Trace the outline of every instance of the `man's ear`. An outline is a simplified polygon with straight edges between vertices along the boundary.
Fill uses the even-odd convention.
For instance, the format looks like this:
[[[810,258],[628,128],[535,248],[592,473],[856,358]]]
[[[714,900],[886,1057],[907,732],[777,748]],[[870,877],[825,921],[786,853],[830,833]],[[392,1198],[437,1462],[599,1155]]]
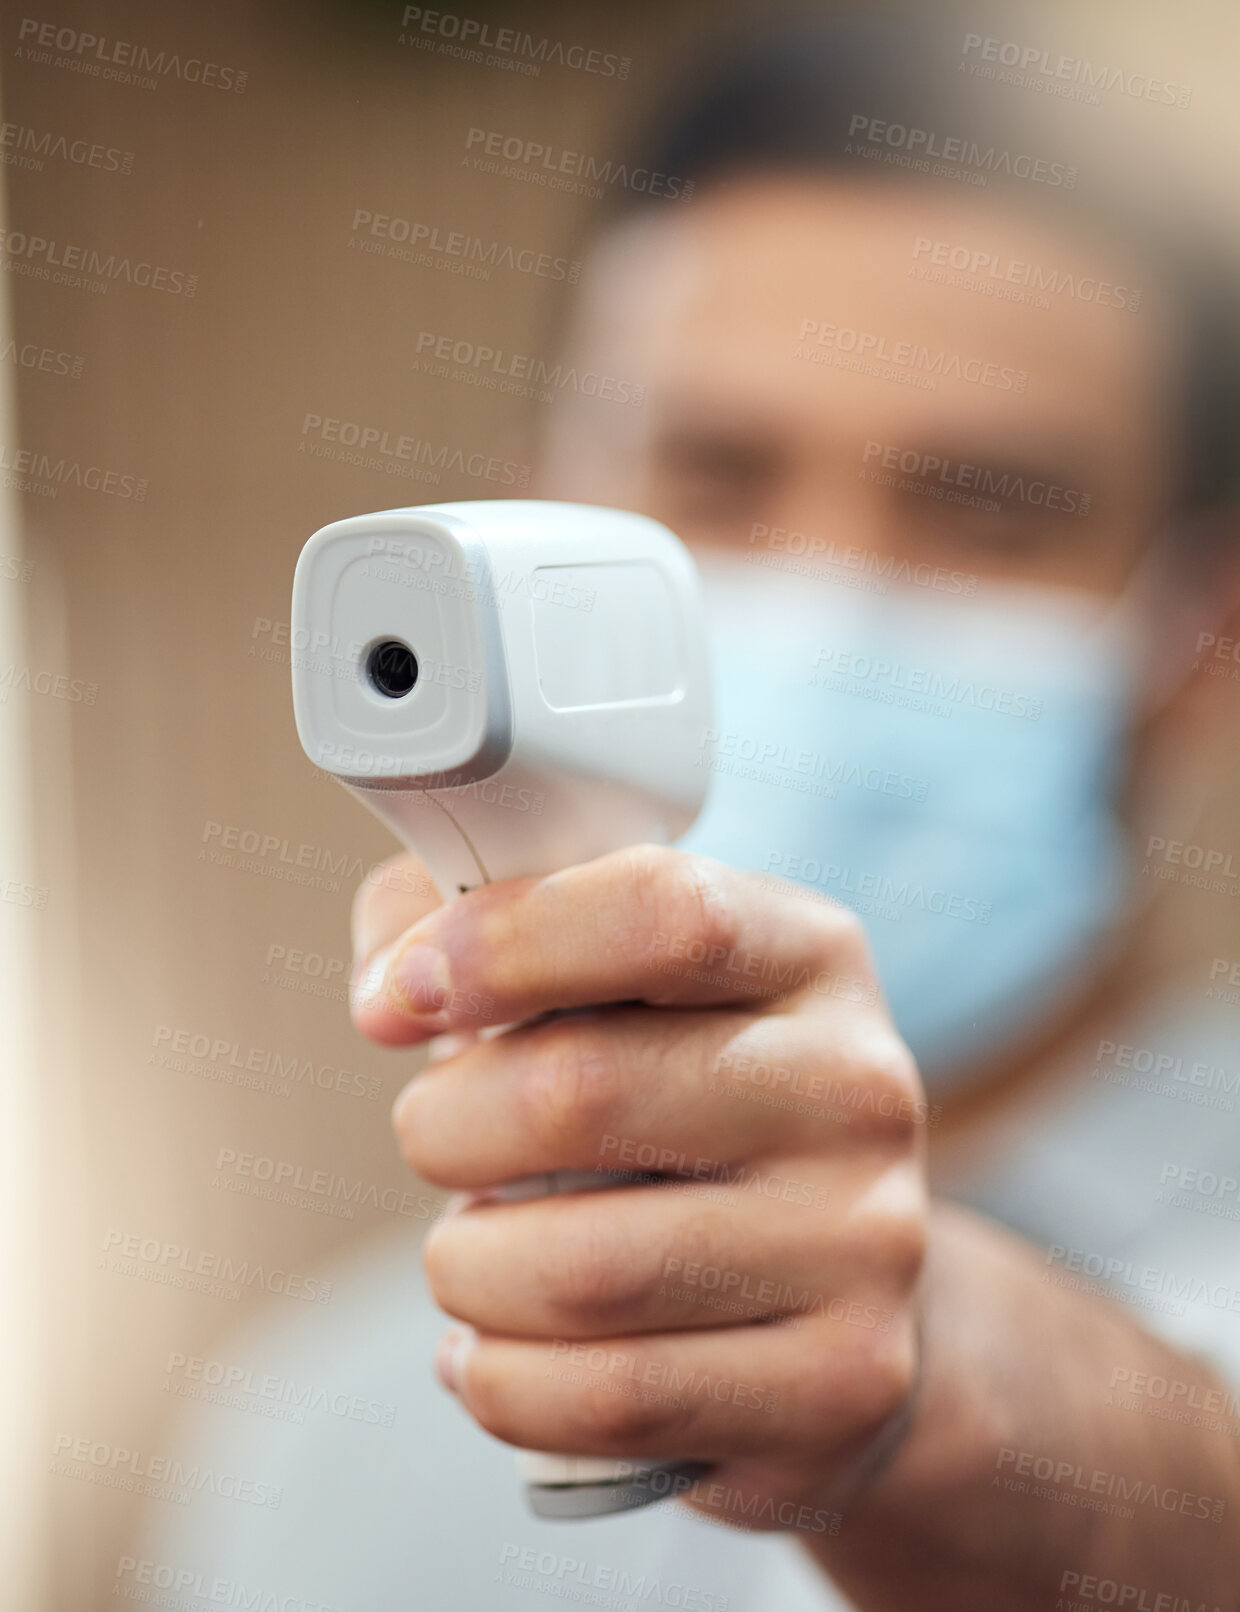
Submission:
[[[1180,719],[1196,724],[1198,713],[1212,708],[1217,696],[1216,683],[1227,684],[1240,704],[1240,508],[1230,507],[1178,524],[1162,541],[1162,558],[1152,577],[1151,640],[1144,648],[1147,698],[1144,702],[1145,723],[1161,725],[1164,714],[1173,709]]]
[[[1196,566],[1200,575],[1188,577],[1188,592],[1195,602],[1196,620],[1189,649],[1192,682],[1206,689],[1217,684],[1225,684],[1236,704],[1240,707],[1240,508],[1231,507],[1208,517],[1202,528],[1191,533],[1197,547],[1188,549],[1185,564]]]

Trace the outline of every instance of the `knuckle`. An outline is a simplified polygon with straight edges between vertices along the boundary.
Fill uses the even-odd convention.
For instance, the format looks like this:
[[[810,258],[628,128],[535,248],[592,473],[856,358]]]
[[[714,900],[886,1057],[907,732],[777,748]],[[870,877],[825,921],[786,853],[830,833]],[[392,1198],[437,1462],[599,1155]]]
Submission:
[[[901,1148],[909,1148],[926,1115],[924,1091],[914,1057],[886,1016],[866,1015],[836,1049],[842,1071],[851,1084],[863,1089],[867,1095],[865,1110],[876,1133],[885,1135]]]
[[[650,930],[662,927],[665,882],[671,877],[671,867],[676,855],[666,847],[652,844],[639,844],[616,853],[615,862],[617,873],[627,893],[633,917],[633,939],[639,944],[647,942]]]
[[[449,1313],[454,1314],[454,1292],[457,1286],[462,1263],[457,1235],[458,1228],[454,1218],[441,1220],[429,1230],[422,1243],[422,1261],[428,1287],[436,1302]]]
[[[853,1377],[859,1374],[849,1366],[838,1344],[830,1364],[806,1352],[793,1369],[786,1389],[790,1403],[795,1409],[795,1421],[811,1440],[816,1440],[822,1430],[838,1427],[846,1404],[850,1404],[853,1392]]]
[[[584,1166],[599,1154],[600,1139],[606,1132],[619,1102],[621,1083],[616,1057],[609,1049],[607,1037],[583,1020],[564,1020],[542,1027],[525,1055],[527,1060],[518,1085],[521,1122],[527,1133],[557,1158],[567,1150]]]
[[[577,1404],[574,1418],[583,1437],[601,1454],[643,1453],[663,1438],[675,1440],[678,1418],[672,1407],[629,1393],[613,1391],[608,1387],[606,1377],[584,1386]],[[634,1376],[640,1379],[642,1373],[640,1363],[635,1356],[624,1356],[626,1365],[631,1361]]]
[[[923,1089],[917,1064],[910,1050],[892,1026],[884,1024],[874,1037],[869,1052],[872,1076],[894,1100],[896,1117],[912,1122],[923,1099]]]
[[[894,1215],[886,1224],[883,1231],[883,1261],[891,1279],[899,1291],[906,1292],[914,1286],[922,1269],[927,1255],[928,1233],[925,1214],[911,1205],[904,1212]]]
[[[727,956],[735,947],[739,931],[739,915],[721,886],[719,865],[708,858],[659,846],[638,846],[623,854],[641,925],[644,948],[649,951],[652,933],[693,942],[706,958]]]
[[[480,1343],[469,1357],[461,1388],[461,1396],[475,1420],[494,1437],[511,1444],[521,1444],[520,1421],[514,1401],[513,1386],[491,1365],[489,1351]]]
[[[435,1144],[435,1126],[426,1122],[425,1110],[431,1100],[426,1085],[416,1082],[403,1094],[398,1118],[393,1119],[393,1127],[401,1154],[408,1168],[417,1176],[433,1185],[450,1186],[455,1183],[441,1178],[442,1159],[440,1150]]]
[[[490,886],[471,893],[468,899],[474,904],[465,913],[458,909],[454,916],[460,927],[458,938],[462,943],[453,950],[453,983],[465,984],[505,1002],[518,999],[530,973],[531,951],[529,933],[523,931],[524,903],[505,892],[502,886]]]
[[[575,1232],[558,1243],[546,1268],[543,1286],[553,1313],[565,1329],[575,1331],[585,1327],[596,1335],[623,1331],[648,1296],[653,1281],[644,1257],[621,1232],[614,1211],[607,1216],[594,1212],[575,1216]]]
[[[709,950],[726,954],[735,947],[739,932],[739,918],[734,904],[726,896],[720,885],[717,865],[706,858],[684,853],[669,853],[673,859],[669,876],[664,887],[665,909],[669,918],[680,923],[684,933],[695,935]]]
[[[868,1331],[846,1341],[846,1347],[838,1348],[829,1367],[819,1362],[803,1362],[792,1392],[799,1419],[811,1434],[817,1429],[830,1428],[838,1432],[872,1430],[884,1424],[907,1403],[917,1376],[917,1346],[912,1326],[898,1326],[888,1332]]]
[[[914,1287],[926,1259],[928,1247],[928,1193],[919,1160],[903,1159],[866,1177],[866,1207],[854,1216],[853,1235],[849,1242],[856,1269],[872,1272],[884,1284],[888,1304],[900,1304]]]
[[[868,991],[873,987],[874,967],[867,930],[861,917],[852,909],[841,902],[815,904],[812,908],[819,933],[817,946],[819,954],[829,960],[832,970],[836,975],[853,980]]]
[[[865,1421],[876,1426],[885,1423],[906,1404],[913,1390],[917,1374],[918,1348],[912,1325],[904,1325],[885,1335],[876,1335],[868,1348],[857,1376],[856,1391],[856,1408]]]
[[[864,923],[858,913],[842,901],[833,899],[826,901],[811,903],[810,910],[815,913],[825,939],[830,943],[846,945],[863,942],[866,934]]]

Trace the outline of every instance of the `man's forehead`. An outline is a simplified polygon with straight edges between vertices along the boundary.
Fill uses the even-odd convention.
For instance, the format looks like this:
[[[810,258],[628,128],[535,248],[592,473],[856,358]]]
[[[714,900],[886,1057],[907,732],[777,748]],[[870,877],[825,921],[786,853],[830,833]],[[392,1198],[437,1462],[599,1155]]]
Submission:
[[[689,205],[671,203],[619,223],[596,246],[586,272],[581,311],[586,328],[600,315],[616,334],[666,341],[689,320],[709,324],[712,340],[721,340],[717,319],[730,314],[736,339],[769,340],[777,345],[804,320],[830,321],[880,315],[893,339],[900,320],[998,345],[1039,347],[1047,337],[1135,366],[1159,361],[1169,315],[1150,266],[1130,253],[1085,238],[1067,223],[1003,197],[897,182],[754,176],[717,186]],[[1139,293],[1117,307],[1116,290]]]
[[[648,385],[653,396],[696,393],[735,414],[845,416],[858,407],[900,430],[949,417],[965,430],[1007,420],[1007,434],[1030,428],[1063,437],[1076,431],[1127,438],[1165,430],[1164,399],[1173,329],[1165,297],[1141,264],[1009,200],[899,183],[751,178],[706,192],[699,200],[621,223],[597,246],[583,285],[575,338],[582,349]],[[1115,289],[1140,293],[1134,306],[1116,306]],[[964,251],[976,269],[954,269]]]

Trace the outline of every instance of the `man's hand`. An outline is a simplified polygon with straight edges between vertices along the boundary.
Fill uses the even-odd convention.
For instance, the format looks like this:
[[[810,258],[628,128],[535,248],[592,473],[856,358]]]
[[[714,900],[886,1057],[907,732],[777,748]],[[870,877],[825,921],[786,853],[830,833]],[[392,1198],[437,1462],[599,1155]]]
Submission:
[[[393,1119],[406,1160],[424,1180],[468,1195],[427,1236],[423,1258],[436,1301],[466,1326],[444,1341],[439,1373],[483,1428],[517,1446],[582,1455],[695,1459],[714,1464],[688,1501],[740,1525],[831,1532],[833,1511],[886,1462],[898,1442],[918,1367],[916,1287],[925,1247],[924,1102],[915,1067],[883,1006],[860,923],[846,909],[780,882],[740,874],[701,856],[639,846],[551,876],[490,885],[435,910],[382,884],[366,886],[355,910],[355,1019],[364,1033],[391,1046],[454,1038],[398,1098]],[[497,1185],[558,1170],[615,1172],[616,1187],[522,1201],[487,1198]]]
[[[1046,1284],[1044,1258],[1005,1230],[942,1203],[928,1210],[922,1164],[926,1109],[914,1068],[881,1003],[861,928],[847,911],[790,887],[673,851],[641,847],[545,878],[490,886],[437,909],[417,864],[404,857],[355,904],[355,1018],[366,1035],[393,1046],[437,1040],[442,1054],[401,1093],[394,1120],[407,1160],[423,1177],[462,1194],[424,1244],[428,1278],[441,1305],[465,1324],[440,1351],[440,1374],[484,1428],[517,1445],[566,1453],[707,1460],[713,1468],[686,1496],[690,1505],[740,1526],[792,1529],[857,1604],[877,1612],[1043,1612],[1093,1584],[1097,1603],[1238,1605],[1240,1458],[1230,1433],[1116,1411],[1106,1403],[1115,1362],[1218,1394],[1210,1368],[1151,1337],[1106,1299]],[[492,1188],[554,1170],[648,1172],[642,1184],[534,1200],[500,1201]],[[1037,1457],[1069,1486],[1004,1480]],[[1129,1505],[1097,1498],[1119,1482]]]

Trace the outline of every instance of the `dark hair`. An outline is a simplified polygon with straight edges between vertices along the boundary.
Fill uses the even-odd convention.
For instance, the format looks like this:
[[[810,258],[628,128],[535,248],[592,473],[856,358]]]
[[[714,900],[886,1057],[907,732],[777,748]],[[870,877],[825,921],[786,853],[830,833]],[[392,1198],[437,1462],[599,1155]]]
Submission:
[[[987,171],[987,193],[1018,194],[1022,205],[1061,218],[1079,233],[1134,256],[1166,289],[1181,315],[1183,340],[1172,387],[1181,433],[1181,468],[1177,505],[1179,516],[1203,516],[1229,503],[1240,488],[1240,313],[1230,286],[1235,267],[1200,218],[1167,222],[1175,200],[1159,194],[1157,221],[1136,196],[1074,121],[1070,104],[1054,102],[1055,119],[1016,117],[1012,86],[969,72],[949,11],[923,5],[920,11],[853,12],[768,25],[731,43],[694,83],[682,80],[646,134],[637,165],[702,189],[714,181],[764,173],[849,174],[874,183],[914,178],[933,186],[953,183],[899,147],[917,130],[915,150],[927,146],[926,134],[960,141],[978,172]],[[1034,183],[1012,176],[1009,161],[986,162],[996,154],[1035,154],[1051,182]],[[881,120],[898,139],[877,144],[854,135],[855,119]],[[667,204],[631,190],[616,193],[615,211],[625,213]],[[1082,145],[1089,155],[1088,173],[1075,171]]]

